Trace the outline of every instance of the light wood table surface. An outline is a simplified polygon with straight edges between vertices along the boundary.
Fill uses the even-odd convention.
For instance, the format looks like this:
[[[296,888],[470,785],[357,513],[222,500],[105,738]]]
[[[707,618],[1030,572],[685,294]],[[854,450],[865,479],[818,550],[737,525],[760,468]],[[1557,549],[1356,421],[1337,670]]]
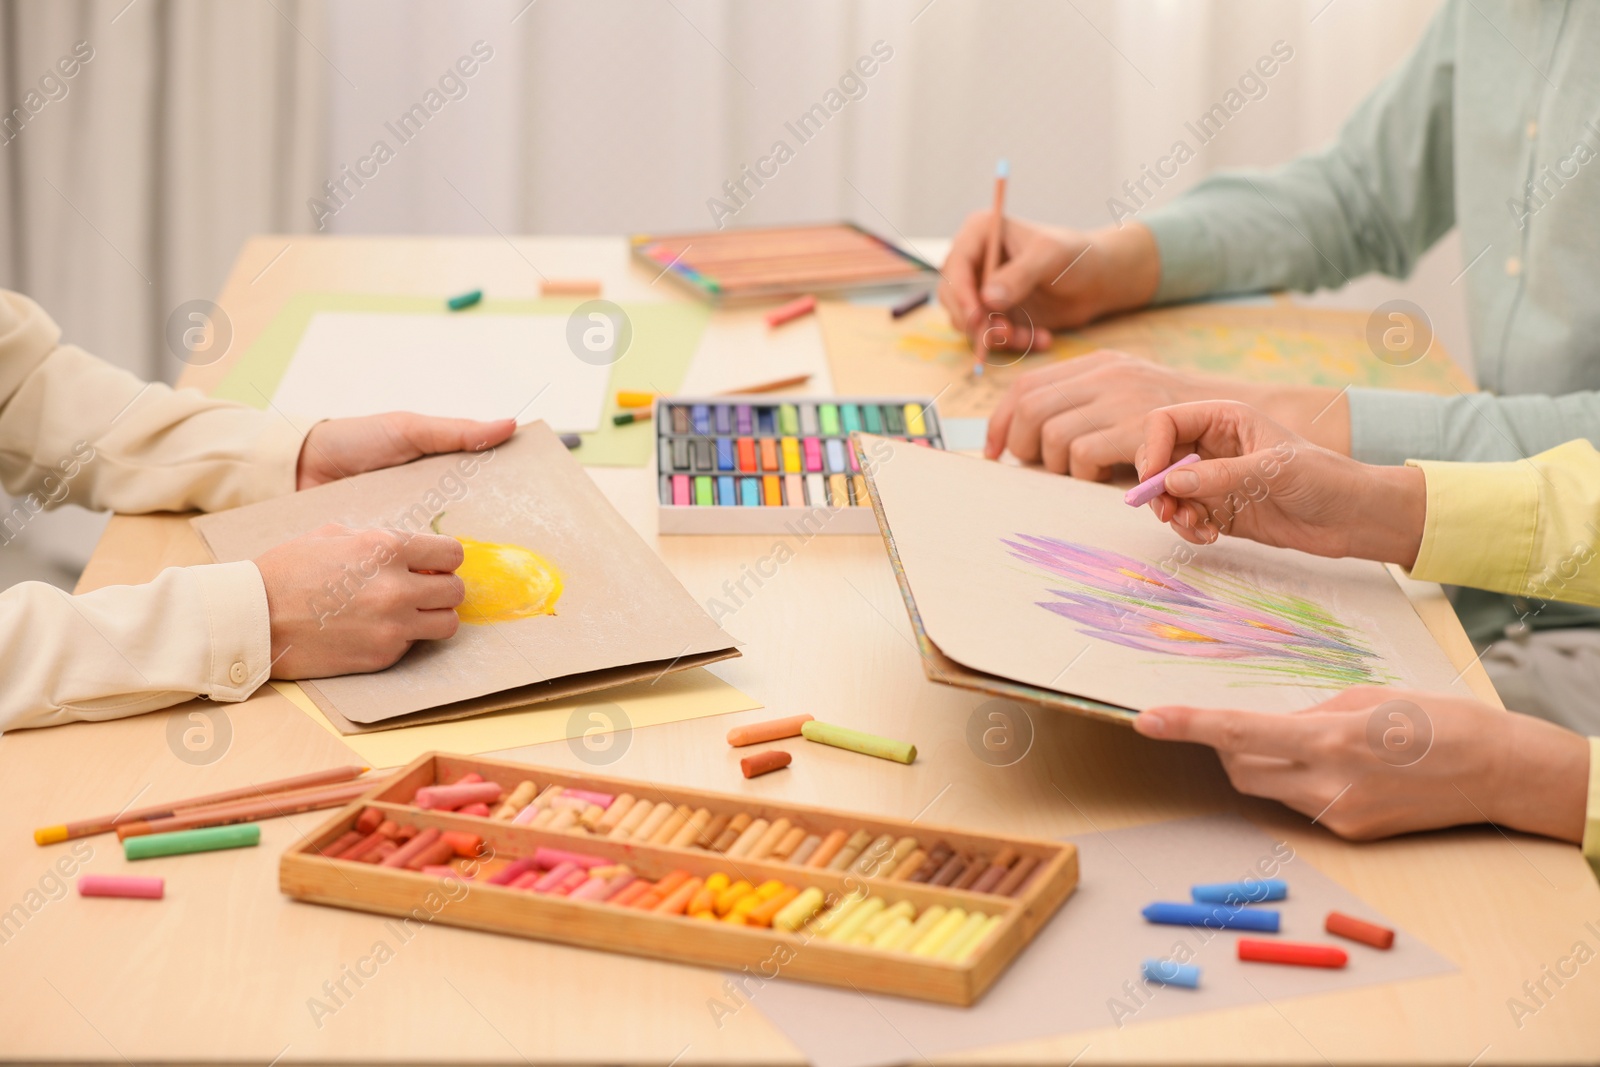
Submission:
[[[1507,1004],[1583,944],[1600,950],[1600,891],[1574,847],[1482,827],[1362,845],[1345,843],[1279,806],[1238,797],[1208,750],[1147,742],[1126,728],[1035,710],[1035,742],[1024,760],[1000,769],[980,761],[964,741],[967,719],[983,698],[925,682],[890,568],[877,537],[820,537],[802,545],[723,621],[746,653],[714,671],[765,703],[767,710],[636,730],[608,773],[1041,836],[1084,833],[1209,812],[1239,812],[1457,964],[1456,974],[1010,1045],[1002,1032],[967,1062],[1214,1063],[1567,1062],[1600,1058],[1600,962],[1588,962],[1519,1027]],[[113,837],[37,849],[32,827],[353,761],[347,749],[269,689],[241,705],[193,704],[132,719],[5,734],[0,751],[0,1059],[96,1062],[796,1063],[797,1051],[753,1009],[716,1022],[707,1003],[721,996],[721,973],[431,925],[400,944],[379,916],[291,902],[277,890],[277,856],[326,812],[263,823],[262,847],[165,862],[165,902],[85,901],[61,890],[55,863],[106,874],[127,869]],[[241,352],[295,291],[359,291],[444,296],[480,286],[491,296],[534,296],[540,276],[602,278],[612,300],[681,298],[627,261],[620,239],[259,237],[245,245],[221,298]],[[900,768],[813,746],[789,772],[745,783],[721,735],[735,722],[805,712],[918,743],[918,763]],[[593,477],[699,600],[718,597],[777,548],[779,537],[655,537],[651,471],[597,468]],[[769,349],[748,313],[713,324],[688,385],[705,390],[760,381],[805,365],[825,392],[826,368],[814,319],[787,326]],[[161,567],[204,562],[203,551],[182,516],[114,518],[80,588],[149,580]],[[177,758],[169,732],[201,724],[194,712],[225,718],[231,739],[213,762],[196,766]],[[1462,667],[1472,652],[1436,586],[1409,587],[1433,632]],[[514,758],[583,769],[564,742],[514,751]],[[310,1001],[340,979],[353,993],[333,1014],[314,1021]],[[358,985],[347,976],[382,940],[394,953]],[[226,363],[188,370],[182,384],[210,387]]]

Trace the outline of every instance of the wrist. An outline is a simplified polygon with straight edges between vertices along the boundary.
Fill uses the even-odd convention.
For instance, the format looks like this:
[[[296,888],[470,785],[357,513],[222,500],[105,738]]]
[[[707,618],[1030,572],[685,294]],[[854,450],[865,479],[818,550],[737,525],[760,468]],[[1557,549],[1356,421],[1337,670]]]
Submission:
[[[1370,466],[1340,457],[1342,466],[1348,467],[1356,488],[1350,495],[1355,520],[1348,524],[1350,539],[1346,555],[1397,564],[1410,569],[1415,563],[1420,546],[1426,517],[1426,485],[1422,470],[1416,468]]]
[[[1350,416],[1347,391],[1323,387],[1290,387],[1269,386],[1256,388],[1258,399],[1252,404],[1275,421],[1317,445],[1347,457],[1351,449]]]
[[[1572,731],[1530,716],[1512,712],[1505,714],[1506,728],[1495,747],[1486,814],[1497,825],[1575,843],[1583,840],[1588,798],[1591,750],[1589,740]]]
[[[1145,307],[1153,298],[1160,281],[1160,254],[1154,236],[1142,223],[1133,222],[1120,226],[1106,226],[1087,235],[1099,261],[1099,284],[1095,287],[1094,308],[1096,318]]]

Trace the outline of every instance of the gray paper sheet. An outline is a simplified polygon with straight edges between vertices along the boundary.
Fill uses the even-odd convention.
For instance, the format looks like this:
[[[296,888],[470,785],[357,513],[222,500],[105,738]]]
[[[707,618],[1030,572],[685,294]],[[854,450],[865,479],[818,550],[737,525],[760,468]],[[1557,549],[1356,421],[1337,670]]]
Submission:
[[[922,1060],[939,1055],[1110,1026],[1131,1025],[1193,1013],[1451,973],[1458,968],[1423,943],[1399,930],[1393,949],[1382,951],[1325,934],[1321,926],[1328,910],[1336,910],[1394,928],[1392,923],[1277,841],[1237,815],[1197,817],[1069,838],[1079,846],[1082,877],[1078,889],[977,1005],[962,1009],[778,979],[756,987],[748,977],[736,976],[753,1003],[817,1067],[874,1067]],[[1289,885],[1289,899],[1264,906],[1282,911],[1281,939],[1337,944],[1349,953],[1349,965],[1340,970],[1239,962],[1234,944],[1240,936],[1275,936],[1148,924],[1139,914],[1153,900],[1188,901],[1190,885],[1248,878],[1282,877]],[[1147,985],[1139,977],[1142,959],[1174,957],[1182,944],[1202,971],[1199,990]]]

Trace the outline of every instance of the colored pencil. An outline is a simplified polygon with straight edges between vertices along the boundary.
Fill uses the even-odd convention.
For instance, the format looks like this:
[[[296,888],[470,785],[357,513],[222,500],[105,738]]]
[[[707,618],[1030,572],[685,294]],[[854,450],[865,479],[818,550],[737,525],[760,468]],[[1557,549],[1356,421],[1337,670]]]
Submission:
[[[983,278],[979,285],[986,284],[1000,266],[1002,254],[1004,209],[1007,181],[1009,174],[1009,162],[1002,158],[997,164],[993,207],[989,237],[986,252]],[[984,367],[984,357],[987,352],[987,331],[980,333],[980,347],[972,372],[974,377],[982,376]]]
[[[89,819],[36,829],[34,835],[36,843],[43,846],[74,838],[110,832],[123,823],[168,817],[184,810],[234,800],[256,798],[316,785],[343,782],[360,776],[371,768],[363,766],[344,766],[269,782],[265,782],[190,798],[176,800]]]
[[[270,795],[265,797],[185,810],[168,817],[122,823],[115,828],[119,839],[150,834],[255,821],[339,806],[359,797],[387,778],[359,779],[339,784]]]

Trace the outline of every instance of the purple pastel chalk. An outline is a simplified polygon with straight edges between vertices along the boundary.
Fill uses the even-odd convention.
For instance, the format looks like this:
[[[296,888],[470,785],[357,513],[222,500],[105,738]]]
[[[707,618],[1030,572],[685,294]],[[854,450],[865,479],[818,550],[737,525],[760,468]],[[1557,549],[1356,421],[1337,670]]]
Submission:
[[[1191,453],[1129,490],[1125,495],[1124,499],[1127,506],[1138,507],[1145,505],[1165,491],[1165,481],[1168,474],[1177,469],[1200,461],[1199,454]]]

